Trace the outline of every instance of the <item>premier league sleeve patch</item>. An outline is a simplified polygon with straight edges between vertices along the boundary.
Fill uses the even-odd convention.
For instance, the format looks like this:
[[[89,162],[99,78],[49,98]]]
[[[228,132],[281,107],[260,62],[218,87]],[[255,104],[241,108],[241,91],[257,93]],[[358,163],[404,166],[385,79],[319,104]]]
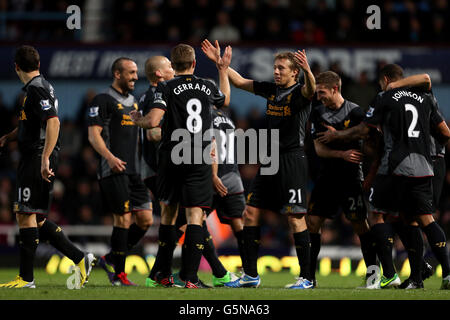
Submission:
[[[89,117],[95,117],[99,115],[99,107],[97,106],[93,106],[95,107],[91,107],[89,110]]]
[[[48,110],[52,107],[50,103],[49,99],[45,100],[41,100],[40,103],[41,106],[43,111],[47,111]]]

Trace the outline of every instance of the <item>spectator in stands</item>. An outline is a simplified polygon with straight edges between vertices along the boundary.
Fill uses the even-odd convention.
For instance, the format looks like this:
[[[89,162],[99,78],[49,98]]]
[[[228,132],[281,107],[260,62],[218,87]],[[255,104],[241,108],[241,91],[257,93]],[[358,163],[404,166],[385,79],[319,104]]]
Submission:
[[[229,43],[236,42],[240,40],[240,34],[237,28],[230,24],[230,18],[228,13],[224,11],[219,11],[217,14],[217,26],[213,27],[210,33],[208,38],[212,40],[212,41],[217,40],[224,43]]]

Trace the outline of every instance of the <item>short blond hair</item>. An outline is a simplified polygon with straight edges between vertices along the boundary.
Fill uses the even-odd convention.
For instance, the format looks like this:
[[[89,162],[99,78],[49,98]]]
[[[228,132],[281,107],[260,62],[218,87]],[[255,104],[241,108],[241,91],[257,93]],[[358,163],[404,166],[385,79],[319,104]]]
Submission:
[[[299,72],[298,73],[295,80],[297,81],[299,79],[300,71],[301,68],[296,59],[294,53],[287,51],[286,52],[282,52],[278,53],[274,56],[274,61],[284,59],[288,60],[290,63],[290,69],[292,70],[296,70]]]

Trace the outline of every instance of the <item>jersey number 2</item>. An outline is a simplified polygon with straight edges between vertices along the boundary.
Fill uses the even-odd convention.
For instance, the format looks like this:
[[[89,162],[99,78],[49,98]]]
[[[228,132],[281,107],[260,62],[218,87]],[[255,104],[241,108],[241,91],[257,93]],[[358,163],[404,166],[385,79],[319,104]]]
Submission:
[[[410,111],[412,114],[412,120],[408,129],[408,137],[414,138],[418,138],[420,133],[420,131],[418,130],[414,130],[416,127],[418,119],[418,112],[415,106],[411,104],[405,104],[405,111]]]

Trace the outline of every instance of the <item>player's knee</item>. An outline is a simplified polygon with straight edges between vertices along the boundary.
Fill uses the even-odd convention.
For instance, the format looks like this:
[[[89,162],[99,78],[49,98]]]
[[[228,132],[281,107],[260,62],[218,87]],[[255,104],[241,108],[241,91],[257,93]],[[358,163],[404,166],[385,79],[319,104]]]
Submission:
[[[434,219],[432,215],[428,215],[428,214],[426,215],[421,215],[417,216],[416,221],[421,225],[419,226],[424,227],[428,225],[433,222],[434,222]]]
[[[319,219],[313,216],[307,215],[306,217],[306,221],[307,227],[309,232],[314,233],[318,233],[320,229],[321,225]]]
[[[258,216],[256,210],[252,208],[247,208],[249,207],[245,208],[243,216],[244,220],[244,225],[254,225],[258,223]]]
[[[151,211],[141,211],[140,213],[136,215],[136,223],[140,229],[146,230],[153,225],[153,216]]]
[[[117,227],[128,229],[131,224],[131,213],[128,213],[120,215],[118,214],[113,214],[114,222],[114,226]]]

